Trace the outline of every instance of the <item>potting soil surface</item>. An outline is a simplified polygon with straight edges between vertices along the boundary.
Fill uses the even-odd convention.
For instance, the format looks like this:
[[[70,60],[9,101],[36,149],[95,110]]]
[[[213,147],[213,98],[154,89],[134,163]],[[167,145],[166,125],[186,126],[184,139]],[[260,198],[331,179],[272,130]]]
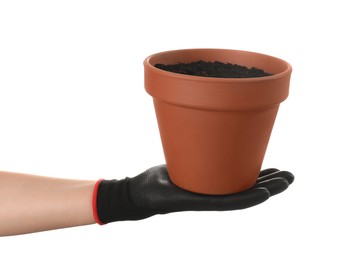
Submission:
[[[263,77],[273,75],[266,72],[261,69],[253,67],[251,68],[237,64],[225,63],[217,61],[213,62],[209,62],[200,60],[195,62],[187,63],[181,63],[165,65],[163,64],[155,64],[155,67],[163,70],[176,73],[189,75],[206,77],[227,78],[246,78]]]

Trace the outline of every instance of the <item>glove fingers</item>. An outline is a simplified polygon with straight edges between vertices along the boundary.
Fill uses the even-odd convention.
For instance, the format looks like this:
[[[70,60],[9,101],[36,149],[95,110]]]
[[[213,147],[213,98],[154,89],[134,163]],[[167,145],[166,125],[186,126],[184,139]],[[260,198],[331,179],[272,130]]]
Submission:
[[[260,171],[259,177],[261,177],[265,176],[274,172],[278,172],[279,170],[280,169],[273,168],[270,168]]]
[[[271,196],[277,195],[278,194],[282,192],[288,188],[290,184],[289,183],[285,178],[278,177],[262,181],[257,183],[255,186],[257,188],[262,187],[260,188],[264,188],[268,190]]]
[[[270,193],[266,188],[262,187],[257,187],[240,193],[228,195],[205,195],[189,193],[188,200],[184,203],[185,207],[183,210],[206,211],[214,211],[235,210],[248,208],[259,204],[265,201],[270,197]]]
[[[257,181],[257,183],[259,183],[268,180],[276,178],[282,178],[286,179],[289,184],[292,184],[294,180],[294,175],[291,173],[287,171],[275,171],[269,172],[269,171],[265,173],[267,174],[261,175],[260,175]]]

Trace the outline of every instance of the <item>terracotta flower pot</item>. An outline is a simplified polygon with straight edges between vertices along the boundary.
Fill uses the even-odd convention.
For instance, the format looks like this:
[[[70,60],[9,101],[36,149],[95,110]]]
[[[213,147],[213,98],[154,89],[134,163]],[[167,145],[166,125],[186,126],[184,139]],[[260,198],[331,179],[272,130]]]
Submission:
[[[184,49],[158,53],[148,57],[144,60],[145,80],[145,89],[153,97],[156,114],[169,175],[172,181],[178,186],[189,191],[206,194],[227,194],[239,192],[247,189],[254,185],[259,174],[274,123],[280,103],[286,99],[288,95],[291,71],[291,66],[283,60],[267,55],[245,51],[218,49]],[[171,64],[182,62],[187,63],[200,60],[226,62],[259,68],[274,75],[260,78],[216,78],[193,76],[174,73],[162,70],[153,66],[158,63]]]

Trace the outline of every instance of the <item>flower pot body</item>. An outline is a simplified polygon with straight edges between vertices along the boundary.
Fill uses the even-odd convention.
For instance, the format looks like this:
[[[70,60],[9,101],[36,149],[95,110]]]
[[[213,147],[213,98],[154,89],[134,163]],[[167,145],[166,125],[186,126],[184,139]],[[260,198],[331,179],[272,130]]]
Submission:
[[[158,53],[150,56],[144,61],[145,73],[145,89],[153,98],[162,144],[170,178],[177,186],[192,192],[207,194],[229,194],[243,191],[254,185],[258,177],[280,103],[287,98],[288,94],[291,71],[291,67],[287,62],[271,56],[245,51],[217,49],[185,49]],[[215,78],[194,76],[179,74],[157,69],[154,65],[158,63],[167,64],[174,64],[180,62],[187,63],[200,60],[225,62],[259,68],[274,75],[260,78]]]

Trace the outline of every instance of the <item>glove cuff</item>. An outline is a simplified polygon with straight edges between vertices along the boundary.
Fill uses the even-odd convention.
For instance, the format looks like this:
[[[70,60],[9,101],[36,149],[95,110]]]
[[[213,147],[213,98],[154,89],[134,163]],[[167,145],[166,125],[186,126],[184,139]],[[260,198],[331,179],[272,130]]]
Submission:
[[[100,184],[103,180],[104,179],[99,179],[95,184],[94,186],[92,200],[92,207],[94,219],[95,220],[97,224],[101,225],[105,225],[101,221],[98,214],[97,201],[98,189]]]
[[[124,178],[126,179],[118,180],[115,179],[111,180],[100,180],[96,183],[93,195],[93,207],[94,217],[97,223],[101,225],[117,221],[134,220],[138,220],[146,218],[159,213],[158,211],[145,207],[138,205],[131,199],[130,188],[130,184],[131,178]],[[138,194],[135,196],[139,196]]]
[[[138,208],[132,203],[130,194],[129,189],[129,182],[130,178],[124,178],[126,179],[118,180],[115,179],[111,180],[100,180],[97,190],[96,209],[98,219],[97,223],[102,224],[106,224],[111,222],[129,220],[138,220]]]

